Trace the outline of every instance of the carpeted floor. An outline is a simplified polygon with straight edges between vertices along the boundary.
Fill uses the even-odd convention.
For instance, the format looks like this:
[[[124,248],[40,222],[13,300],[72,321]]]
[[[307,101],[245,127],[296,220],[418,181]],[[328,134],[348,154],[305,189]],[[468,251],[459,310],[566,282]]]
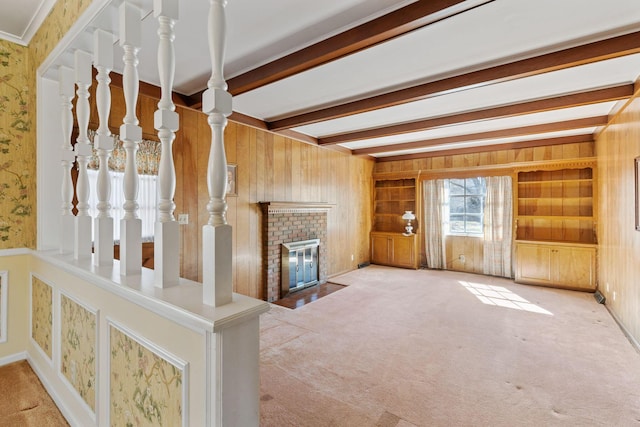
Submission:
[[[420,270],[416,271],[372,266],[331,279],[347,288],[295,310],[275,306],[261,318],[261,426],[383,426],[640,426],[640,356],[626,338],[604,306],[597,304],[592,294],[515,284],[510,280],[461,273]]]
[[[68,427],[69,425],[64,418],[40,382],[27,361],[23,360],[0,367],[0,426],[23,427]]]
[[[371,266],[331,280],[348,287],[294,310],[275,305],[261,319],[261,425],[265,427],[376,426],[381,427],[442,426],[640,426],[640,357],[603,306],[596,303],[592,294],[514,284],[510,280],[460,273],[421,270],[417,271]],[[45,391],[26,361],[0,367],[0,426],[68,426]]]

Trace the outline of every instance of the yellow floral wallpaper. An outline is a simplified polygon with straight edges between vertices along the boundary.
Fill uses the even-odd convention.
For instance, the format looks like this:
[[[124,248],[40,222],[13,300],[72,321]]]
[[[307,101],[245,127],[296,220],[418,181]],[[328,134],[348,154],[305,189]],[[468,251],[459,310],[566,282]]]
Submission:
[[[183,407],[182,396],[183,371],[147,348],[117,328],[112,325],[110,329],[110,425],[125,426],[182,426],[182,411]]]
[[[67,379],[91,409],[95,412],[95,401],[96,365],[95,361],[96,351],[96,315],[75,302],[63,294],[61,300],[61,328],[60,332],[61,352],[61,372]]]
[[[48,285],[36,277],[32,275],[32,296],[31,294],[32,308],[31,318],[32,326],[32,338],[50,359],[52,356],[52,288]]]
[[[36,195],[35,190],[35,139],[33,135],[35,112],[31,103],[34,84],[30,84],[27,73],[28,67],[28,52],[26,48],[13,43],[0,41],[0,248],[15,247],[33,247],[35,240],[34,208]]]
[[[35,90],[37,69],[54,47],[91,2],[91,0],[57,0],[49,15],[30,43],[28,47],[5,41],[0,41],[0,249],[24,247],[34,248],[36,243],[36,142],[36,95]]]

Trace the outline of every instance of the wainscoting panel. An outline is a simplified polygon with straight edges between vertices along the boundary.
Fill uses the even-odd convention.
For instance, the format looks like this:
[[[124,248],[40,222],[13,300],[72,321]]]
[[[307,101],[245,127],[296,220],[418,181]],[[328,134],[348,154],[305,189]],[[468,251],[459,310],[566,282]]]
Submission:
[[[109,321],[109,372],[109,388],[110,398],[109,421],[110,425],[122,425],[187,426],[188,402],[186,390],[187,372],[188,365],[143,338],[119,325]]]
[[[96,410],[96,397],[97,347],[98,343],[97,332],[98,312],[89,308],[66,293],[60,292],[60,362],[59,373],[94,414]]]
[[[7,341],[8,319],[8,290],[9,286],[8,279],[8,271],[0,271],[0,343],[3,343]]]
[[[33,274],[31,277],[31,337],[38,347],[48,358],[52,363],[53,333],[53,288]]]

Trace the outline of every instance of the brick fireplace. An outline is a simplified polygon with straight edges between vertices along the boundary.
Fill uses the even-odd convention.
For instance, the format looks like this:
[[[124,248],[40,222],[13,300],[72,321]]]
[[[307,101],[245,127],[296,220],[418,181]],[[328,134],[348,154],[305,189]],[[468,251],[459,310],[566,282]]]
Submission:
[[[284,296],[281,287],[281,244],[316,239],[320,239],[319,252],[319,283],[325,283],[327,279],[328,266],[327,255],[327,215],[331,205],[326,203],[288,202],[260,202],[263,215],[263,281],[265,289],[266,300],[270,302],[276,301]]]

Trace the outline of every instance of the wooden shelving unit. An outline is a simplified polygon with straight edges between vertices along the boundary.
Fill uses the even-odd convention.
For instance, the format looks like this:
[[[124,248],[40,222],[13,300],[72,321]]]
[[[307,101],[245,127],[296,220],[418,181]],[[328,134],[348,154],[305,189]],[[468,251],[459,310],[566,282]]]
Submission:
[[[371,263],[407,268],[418,268],[418,240],[416,234],[407,237],[402,234],[405,230],[406,222],[401,217],[405,211],[412,211],[416,216],[416,220],[412,222],[414,229],[414,233],[418,232],[419,222],[419,204],[417,196],[417,178],[400,175],[381,177],[374,177],[373,218],[370,244],[371,244]]]
[[[550,171],[531,171],[518,173],[517,186],[516,222],[517,228],[516,239],[521,240],[596,243],[594,228],[595,223],[594,214],[593,171],[591,167],[581,169],[566,169]]]
[[[416,213],[416,178],[404,178],[402,179],[394,179],[376,180],[374,186],[374,208],[373,231],[390,232],[400,232],[404,231],[405,221],[401,219],[402,214],[406,211],[410,210]]]
[[[593,167],[581,165],[581,167],[526,171],[517,172],[517,183],[514,193],[515,200],[516,248],[516,282],[591,291],[596,289],[596,251],[594,179]]]

